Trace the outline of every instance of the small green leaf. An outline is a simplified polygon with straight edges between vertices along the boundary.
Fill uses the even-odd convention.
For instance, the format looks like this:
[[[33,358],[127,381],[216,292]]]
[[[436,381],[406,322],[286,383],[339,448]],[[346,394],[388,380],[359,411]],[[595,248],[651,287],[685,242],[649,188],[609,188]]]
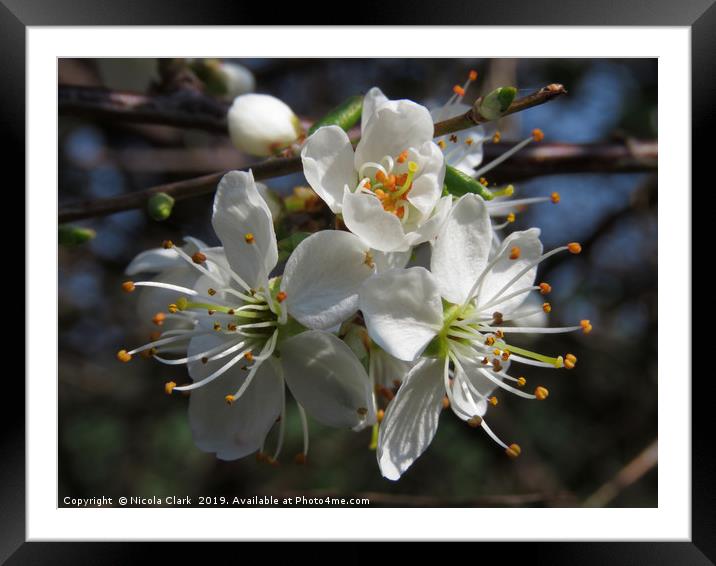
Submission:
[[[175,200],[173,197],[165,193],[156,193],[147,201],[147,210],[149,215],[156,221],[162,221],[167,219],[171,214]]]
[[[491,92],[483,98],[479,105],[478,110],[481,116],[489,120],[495,120],[499,118],[505,113],[512,103],[517,93],[516,87],[500,87]]]
[[[92,229],[65,224],[58,227],[58,243],[65,246],[74,246],[82,244],[92,239],[96,236],[96,232]]]
[[[451,166],[446,165],[446,170],[444,182],[445,189],[450,194],[456,196],[461,196],[468,193],[472,193],[477,194],[486,200],[491,200],[494,196],[489,190],[476,180],[463,172]]]
[[[362,111],[363,99],[363,95],[356,95],[349,98],[331,111],[312,125],[308,132],[309,136],[322,126],[335,125],[340,126],[343,130],[347,131],[358,123],[361,117]]]
[[[279,261],[285,261],[302,241],[312,234],[305,232],[296,232],[278,242],[279,257]]]

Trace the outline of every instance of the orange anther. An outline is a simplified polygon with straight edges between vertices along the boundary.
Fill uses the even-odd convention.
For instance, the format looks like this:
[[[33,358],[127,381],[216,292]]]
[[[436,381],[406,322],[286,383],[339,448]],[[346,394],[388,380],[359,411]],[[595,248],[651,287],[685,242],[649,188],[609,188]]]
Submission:
[[[580,244],[576,242],[572,242],[567,245],[568,251],[573,254],[577,254],[581,253],[582,249],[582,248]]]
[[[543,295],[549,294],[552,290],[551,286],[547,283],[543,282],[539,284],[540,292]]]
[[[535,389],[534,394],[537,400],[544,400],[548,397],[549,393],[549,392],[545,387],[539,386]]]
[[[519,258],[520,256],[521,251],[519,247],[515,246],[511,248],[511,249],[509,257],[511,260],[515,260]]]
[[[557,192],[552,192],[550,196],[550,199],[552,203],[556,204],[560,202],[560,194]]]
[[[455,85],[453,88],[453,92],[459,96],[461,96],[461,97],[465,95],[465,91],[463,87],[459,85]]]
[[[174,243],[170,240],[164,240],[162,243],[162,247],[165,249],[170,249],[174,247]]]
[[[165,384],[164,389],[166,394],[170,395],[173,391],[176,386],[176,384],[174,381],[170,381]]]
[[[408,159],[409,155],[409,154],[408,150],[403,150],[398,156],[396,160],[399,163],[403,163]]]
[[[477,71],[473,70],[470,70],[469,75],[469,79],[470,81],[474,81],[477,79],[478,75]]]
[[[254,356],[251,351],[247,351],[244,356],[246,360],[250,363],[254,361]]]
[[[284,291],[280,291],[276,296],[276,300],[280,303],[286,300],[287,296],[287,293]]]
[[[197,264],[200,264],[205,262],[207,258],[206,255],[198,251],[192,255],[192,261]]]
[[[117,359],[120,361],[125,363],[130,361],[133,357],[125,350],[120,350],[117,354]]]
[[[233,395],[229,394],[225,396],[225,402],[229,405],[233,404],[235,400],[235,398]]]
[[[526,379],[523,377],[521,376],[517,378],[517,385],[520,387],[524,387],[526,383]]]
[[[550,313],[552,309],[551,306],[551,304],[547,302],[544,302],[542,306],[542,310],[546,313]]]
[[[129,293],[134,291],[136,287],[133,281],[126,281],[122,283],[122,287],[123,291]]]
[[[521,449],[519,445],[514,443],[513,443],[506,449],[506,453],[509,457],[513,458],[517,458],[521,453]]]
[[[473,428],[477,428],[481,426],[482,422],[482,418],[480,416],[476,415],[475,415],[467,421],[468,425]]]
[[[537,128],[532,130],[532,136],[534,141],[539,142],[543,140],[545,136],[544,135],[543,131]]]
[[[255,235],[254,237],[253,233],[246,233],[244,237],[246,243],[249,244],[253,244],[255,240]]]
[[[161,326],[164,322],[166,315],[162,312],[157,312],[152,319],[152,322],[156,325]]]

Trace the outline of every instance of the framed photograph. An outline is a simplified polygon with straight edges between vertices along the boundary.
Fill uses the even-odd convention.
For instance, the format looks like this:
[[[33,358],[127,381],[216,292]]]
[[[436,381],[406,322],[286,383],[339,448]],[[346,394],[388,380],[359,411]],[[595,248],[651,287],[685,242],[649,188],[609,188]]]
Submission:
[[[148,550],[127,541],[482,541],[481,553],[549,557],[549,564],[712,564],[716,559],[714,471],[705,380],[692,379],[691,284],[691,187],[712,112],[716,10],[708,0],[673,5],[521,3],[513,16],[473,3],[391,5],[347,25],[298,25],[299,6],[273,17],[218,3],[89,4],[3,1],[1,111],[6,137],[7,209],[12,214],[14,187],[25,186],[25,383],[6,375],[13,411],[5,413],[0,490],[0,557],[10,563],[123,563]]]

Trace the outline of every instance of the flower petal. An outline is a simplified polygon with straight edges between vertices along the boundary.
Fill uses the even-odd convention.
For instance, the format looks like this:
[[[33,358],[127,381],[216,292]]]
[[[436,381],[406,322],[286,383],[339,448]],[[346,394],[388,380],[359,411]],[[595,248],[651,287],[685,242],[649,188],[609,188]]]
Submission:
[[[530,264],[535,263],[542,254],[543,247],[539,237],[541,231],[537,228],[532,228],[525,231],[513,232],[503,241],[497,254],[500,258],[485,277],[480,289],[478,305],[485,304],[495,298],[497,293],[521,271]],[[501,295],[506,295],[512,292],[532,286],[537,272],[537,265],[535,265],[516,280]],[[489,307],[492,310],[507,314],[519,307],[529,295],[525,293]],[[519,248],[519,258],[512,260],[510,256],[515,248]]]
[[[477,195],[469,194],[460,198],[452,208],[440,231],[433,247],[431,262],[431,270],[438,282],[443,297],[453,303],[460,304],[465,301],[472,286],[487,264],[492,234],[492,228],[484,201]]]
[[[486,398],[497,386],[481,373],[482,368],[480,362],[472,359],[464,358],[460,360],[461,368],[456,369],[454,379],[452,383],[453,410],[458,417],[466,421],[475,416],[483,417],[487,410],[487,402]]]
[[[346,132],[336,125],[320,127],[315,133],[308,138],[301,152],[304,174],[308,182],[316,193],[322,198],[334,213],[341,213],[344,189],[347,184],[352,191],[357,184],[357,175],[354,168],[354,151]]]
[[[428,447],[437,430],[444,392],[443,380],[444,362],[434,358],[427,358],[422,360],[410,371],[395,397],[388,405],[384,418],[380,426],[377,453],[378,462],[383,476],[391,480],[397,480]]]
[[[414,149],[413,155],[419,168],[408,195],[408,201],[424,215],[431,214],[442,193],[445,173],[445,163],[443,155],[438,145],[430,141]]]
[[[384,210],[380,202],[376,197],[366,194],[345,191],[343,202],[343,216],[346,227],[372,248],[383,252],[400,251],[406,251],[409,246],[401,223],[397,216]]]
[[[377,384],[390,388],[394,387],[398,383],[402,383],[414,365],[412,362],[407,362],[394,357],[389,354],[380,348],[372,347],[370,354],[370,361],[373,381]]]
[[[360,305],[370,337],[388,353],[404,361],[413,361],[441,329],[443,321],[443,313],[442,304],[437,285],[430,272],[420,266],[408,269],[397,269],[378,274],[367,280],[360,291]]]
[[[376,419],[372,385],[364,368],[350,348],[342,341],[331,333],[320,331],[307,331],[288,339],[280,347],[286,382],[294,396],[310,415],[323,424],[336,427],[346,427],[358,430],[375,423]]]
[[[432,140],[434,127],[429,111],[423,106],[408,100],[388,101],[378,107],[362,132],[362,137],[356,148],[355,157],[355,169],[359,170],[362,165],[367,162],[380,162],[383,157],[387,155],[396,158],[403,150],[420,147],[424,142]]]
[[[237,363],[218,378],[208,384],[191,391],[189,402],[189,420],[195,444],[203,451],[216,453],[217,458],[224,460],[238,459],[258,450],[281,412],[284,387],[280,372],[280,366],[274,358],[269,358],[262,363],[248,388],[238,400],[231,405],[226,405],[225,396],[237,390],[248,373],[241,369],[241,362]],[[204,364],[200,361],[189,362],[189,372],[194,381],[199,381],[230,361],[230,356]],[[195,355],[220,345],[227,338],[214,334],[194,337],[189,344],[188,356]]]
[[[125,274],[132,276],[141,273],[158,273],[165,270],[185,265],[184,260],[178,256],[173,249],[156,248],[147,250],[138,254],[130,263],[125,270]]]
[[[376,109],[383,104],[388,101],[388,99],[379,87],[372,87],[365,95],[363,99],[362,113],[361,116],[361,132],[365,131],[367,124],[372,117]]]
[[[408,239],[411,245],[416,245],[431,241],[436,237],[445,221],[452,207],[452,196],[445,196],[439,200],[431,216],[412,232],[408,234]]]
[[[311,235],[300,243],[292,253],[286,265],[280,288],[286,293],[285,305],[289,313],[303,325],[310,328],[326,330],[352,316],[358,310],[358,291],[364,280],[371,276],[374,271],[369,255],[369,247],[356,236],[345,231],[324,230]]]
[[[266,287],[269,274],[278,261],[277,245],[271,213],[266,203],[258,191],[251,172],[231,171],[224,176],[219,183],[214,201],[212,223],[215,230],[223,245],[226,256],[233,271],[237,274],[252,288]],[[253,238],[248,240],[249,235]]]
[[[376,250],[371,250],[371,254],[376,267],[376,272],[380,273],[391,269],[402,268],[406,266],[411,257],[412,250],[408,250],[401,252],[383,252]]]

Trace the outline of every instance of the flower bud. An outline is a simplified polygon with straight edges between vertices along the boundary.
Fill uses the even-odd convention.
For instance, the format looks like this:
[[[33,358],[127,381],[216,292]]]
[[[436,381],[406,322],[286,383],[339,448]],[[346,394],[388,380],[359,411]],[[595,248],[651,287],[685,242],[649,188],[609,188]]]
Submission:
[[[147,210],[152,219],[158,221],[162,221],[167,219],[171,214],[175,199],[166,193],[156,193],[147,201]]]
[[[65,246],[70,246],[79,245],[88,241],[94,238],[96,234],[93,229],[70,225],[59,225],[58,236],[58,243]]]
[[[488,120],[495,120],[502,116],[507,110],[516,96],[517,90],[513,87],[501,87],[491,92],[482,99],[478,109],[481,115]]]
[[[286,147],[300,138],[304,133],[298,118],[286,104],[275,97],[263,94],[244,94],[236,98],[228,112],[228,122],[229,132],[233,143],[240,150],[255,156],[269,156]]]

